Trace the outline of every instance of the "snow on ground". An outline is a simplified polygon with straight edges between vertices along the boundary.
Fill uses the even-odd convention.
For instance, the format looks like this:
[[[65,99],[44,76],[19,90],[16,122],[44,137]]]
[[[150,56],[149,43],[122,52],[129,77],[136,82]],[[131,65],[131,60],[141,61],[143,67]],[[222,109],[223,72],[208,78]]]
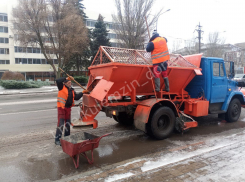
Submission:
[[[0,103],[0,106],[13,105],[17,105],[17,104],[21,105],[26,104],[33,104],[42,103],[55,102],[58,100],[56,99],[48,99],[44,100],[39,100],[25,101],[14,102]]]
[[[105,178],[105,182],[111,182],[126,178],[130,177],[134,175],[133,173],[129,172],[130,173],[119,174],[111,176],[106,179]]]
[[[131,164],[133,164],[137,162],[139,162],[145,159],[138,159],[136,160],[135,160],[131,162],[129,162],[123,165],[117,166],[120,167],[125,167]]]
[[[236,143],[245,143],[245,136],[240,134],[234,134],[227,136],[222,137],[220,136],[204,137],[206,138],[199,137],[195,140],[200,141],[204,141],[205,145],[205,147],[195,150],[195,152],[191,152],[183,150],[177,151],[164,155],[158,159],[157,160],[151,159],[144,163],[144,165],[140,169],[144,172],[161,167],[165,166],[166,165],[174,163],[187,159],[209,152],[225,147],[229,146]],[[185,145],[185,142],[176,141],[180,146],[182,142],[182,146]],[[241,133],[244,135],[245,131]],[[191,146],[187,147],[191,149]],[[196,142],[191,141],[194,143]]]

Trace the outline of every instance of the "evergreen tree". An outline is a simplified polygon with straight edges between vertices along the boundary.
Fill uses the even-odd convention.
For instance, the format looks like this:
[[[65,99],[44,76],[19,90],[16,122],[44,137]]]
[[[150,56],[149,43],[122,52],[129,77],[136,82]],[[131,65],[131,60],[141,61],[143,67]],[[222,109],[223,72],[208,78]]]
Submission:
[[[88,17],[87,18],[85,11],[84,13],[84,9],[86,9],[83,4],[82,1],[84,0],[76,0],[75,4],[77,8],[78,8],[80,13],[83,17],[86,22],[85,18],[86,20]]]
[[[100,14],[96,23],[95,22],[95,27],[92,31],[92,39],[91,46],[92,60],[91,60],[92,62],[100,46],[110,46],[110,44],[109,40],[111,40],[106,36],[108,36],[108,32],[109,32],[106,28],[106,23],[103,21],[104,17]]]

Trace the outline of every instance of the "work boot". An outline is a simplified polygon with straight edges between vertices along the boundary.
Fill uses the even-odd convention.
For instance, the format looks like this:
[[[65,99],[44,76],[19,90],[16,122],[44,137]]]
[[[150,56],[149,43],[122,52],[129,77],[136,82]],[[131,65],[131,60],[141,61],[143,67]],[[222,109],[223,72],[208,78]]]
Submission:
[[[64,137],[65,136],[69,136],[70,134],[70,130],[71,120],[69,119],[70,120],[66,120],[65,129]]]
[[[165,77],[164,80],[165,85],[165,89],[163,91],[169,92],[170,90],[169,86],[169,82],[168,77]]]
[[[59,141],[55,141],[55,144],[61,146],[61,142]]]
[[[160,78],[154,78],[155,84],[155,91],[158,92],[160,91]]]

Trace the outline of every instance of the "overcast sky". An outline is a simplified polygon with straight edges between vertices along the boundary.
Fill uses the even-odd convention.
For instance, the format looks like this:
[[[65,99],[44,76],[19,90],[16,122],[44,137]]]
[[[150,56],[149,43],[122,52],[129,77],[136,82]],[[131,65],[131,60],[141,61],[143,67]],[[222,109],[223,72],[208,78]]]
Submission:
[[[151,14],[153,14],[161,8],[164,8],[164,10],[171,9],[171,10],[163,14],[159,17],[157,29],[161,36],[165,36],[169,41],[169,47],[171,46],[173,41],[180,41],[184,45],[185,40],[189,40],[193,37],[197,37],[197,32],[194,31],[199,23],[203,26],[202,29],[204,32],[202,41],[205,42],[210,31],[211,32],[221,32],[221,36],[226,38],[226,43],[238,43],[245,42],[245,0],[156,0]],[[99,13],[108,15],[116,12],[114,0],[84,0],[83,3],[87,11],[99,12]]]
[[[179,41],[184,47],[185,41],[197,36],[197,32],[194,31],[199,23],[203,26],[202,29],[204,31],[203,38],[202,42],[206,42],[209,32],[220,32],[221,36],[226,38],[226,43],[236,44],[237,43],[245,42],[245,0],[156,0],[153,8],[151,14],[153,14],[159,10],[160,8],[164,8],[164,11],[171,8],[171,10],[161,15],[158,20],[158,25],[157,29],[161,36],[167,37],[170,50],[174,41]],[[116,12],[114,0],[83,0],[83,3],[86,9],[85,12],[95,12],[95,14],[100,13],[105,16],[107,21],[111,21],[111,14]],[[7,4],[13,0],[0,0],[0,4]],[[95,17],[88,17],[91,18]]]

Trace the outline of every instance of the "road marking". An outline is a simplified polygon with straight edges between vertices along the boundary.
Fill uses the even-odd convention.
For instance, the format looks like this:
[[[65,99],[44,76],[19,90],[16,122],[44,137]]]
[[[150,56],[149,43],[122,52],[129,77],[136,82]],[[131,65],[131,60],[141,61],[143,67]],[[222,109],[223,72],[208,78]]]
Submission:
[[[58,110],[56,109],[49,109],[47,110],[40,110],[34,111],[20,112],[10,113],[0,114],[0,116],[5,115],[19,114],[29,113],[38,112],[43,112],[47,111]]]
[[[12,105],[16,105],[29,104],[33,104],[34,102],[34,104],[38,103],[42,103],[55,102],[58,100],[56,99],[50,99],[46,100],[38,100],[26,101],[12,102],[4,103],[0,103],[0,106]]]

